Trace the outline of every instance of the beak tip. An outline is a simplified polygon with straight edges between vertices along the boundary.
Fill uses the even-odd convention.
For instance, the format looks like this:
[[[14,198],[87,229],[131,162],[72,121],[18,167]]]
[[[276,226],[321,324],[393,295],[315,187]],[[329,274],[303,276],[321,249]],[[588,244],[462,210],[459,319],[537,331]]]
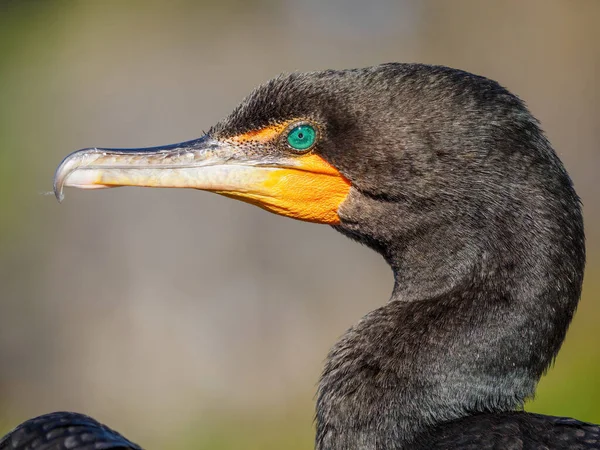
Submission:
[[[58,203],[62,203],[63,199],[64,199],[63,186],[63,180],[62,178],[58,176],[58,170],[55,176],[53,186],[53,191]]]

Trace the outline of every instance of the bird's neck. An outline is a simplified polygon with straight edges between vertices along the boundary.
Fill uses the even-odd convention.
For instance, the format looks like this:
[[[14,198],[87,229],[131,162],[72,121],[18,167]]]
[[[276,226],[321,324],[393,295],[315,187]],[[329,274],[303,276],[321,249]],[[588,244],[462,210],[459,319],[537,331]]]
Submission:
[[[320,384],[317,403],[317,450],[368,449],[402,449],[419,433],[437,424],[479,412],[496,412],[520,409],[526,399],[532,396],[538,380],[560,347],[577,301],[581,282],[580,276],[561,292],[546,281],[563,275],[550,268],[552,252],[562,253],[561,245],[545,254],[531,252],[531,246],[544,236],[524,235],[523,250],[508,249],[518,243],[506,238],[503,245],[488,245],[471,233],[453,233],[450,228],[429,227],[431,235],[419,234],[407,245],[387,246],[384,255],[394,270],[395,288],[390,302],[367,315],[345,334],[330,352]],[[582,270],[581,266],[572,269],[573,275]]]

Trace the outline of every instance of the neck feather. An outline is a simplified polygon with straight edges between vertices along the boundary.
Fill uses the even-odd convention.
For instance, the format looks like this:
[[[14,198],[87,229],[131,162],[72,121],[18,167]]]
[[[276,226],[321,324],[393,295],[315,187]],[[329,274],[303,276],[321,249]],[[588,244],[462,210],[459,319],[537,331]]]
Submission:
[[[394,269],[395,287],[390,302],[367,315],[345,334],[329,353],[319,388],[317,404],[317,449],[324,450],[356,448],[373,449],[402,449],[418,433],[437,424],[480,412],[501,412],[522,409],[525,400],[533,395],[537,382],[560,348],[580,294],[584,261],[583,236],[579,209],[575,207],[566,223],[551,222],[534,227],[514,221],[498,228],[465,226],[456,221],[450,225],[426,223],[422,231],[390,240],[363,241],[380,251]],[[356,231],[339,230],[356,238],[361,238]]]

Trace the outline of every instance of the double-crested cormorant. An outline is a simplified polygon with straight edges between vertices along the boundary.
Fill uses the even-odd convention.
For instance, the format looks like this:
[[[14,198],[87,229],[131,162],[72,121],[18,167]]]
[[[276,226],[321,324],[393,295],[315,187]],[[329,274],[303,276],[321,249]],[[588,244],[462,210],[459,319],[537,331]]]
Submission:
[[[522,412],[525,400],[532,397],[537,383],[558,352],[580,297],[585,259],[584,231],[580,203],[565,169],[535,120],[519,99],[492,80],[450,68],[413,64],[387,64],[363,69],[281,75],[258,88],[201,139],[163,147],[130,150],[91,148],[71,153],[57,169],[54,188],[60,201],[64,185],[85,188],[125,186],[184,187],[213,191],[292,218],[326,224],[381,253],[394,272],[395,284],[390,302],[368,314],[349,330],[329,353],[318,390],[316,421],[318,450],[463,449],[600,449],[600,427],[577,421]]]

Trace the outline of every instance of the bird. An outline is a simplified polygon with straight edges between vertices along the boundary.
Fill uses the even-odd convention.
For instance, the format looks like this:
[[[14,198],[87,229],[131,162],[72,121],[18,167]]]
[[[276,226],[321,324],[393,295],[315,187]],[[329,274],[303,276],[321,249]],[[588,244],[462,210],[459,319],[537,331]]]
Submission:
[[[161,147],[130,149],[86,148],[69,154],[55,173],[54,192],[61,202],[65,186],[90,189],[130,186],[202,189],[253,204],[273,213],[308,222],[325,224],[379,253],[393,270],[394,284],[390,300],[358,320],[329,351],[316,393],[316,450],[493,449],[600,449],[600,426],[586,422],[525,412],[524,401],[533,397],[539,380],[552,364],[560,348],[580,298],[585,264],[585,240],[581,202],[566,170],[536,119],[521,99],[490,78],[447,67],[413,63],[388,63],[365,68],[288,73],[260,85],[231,112],[198,139]]]

